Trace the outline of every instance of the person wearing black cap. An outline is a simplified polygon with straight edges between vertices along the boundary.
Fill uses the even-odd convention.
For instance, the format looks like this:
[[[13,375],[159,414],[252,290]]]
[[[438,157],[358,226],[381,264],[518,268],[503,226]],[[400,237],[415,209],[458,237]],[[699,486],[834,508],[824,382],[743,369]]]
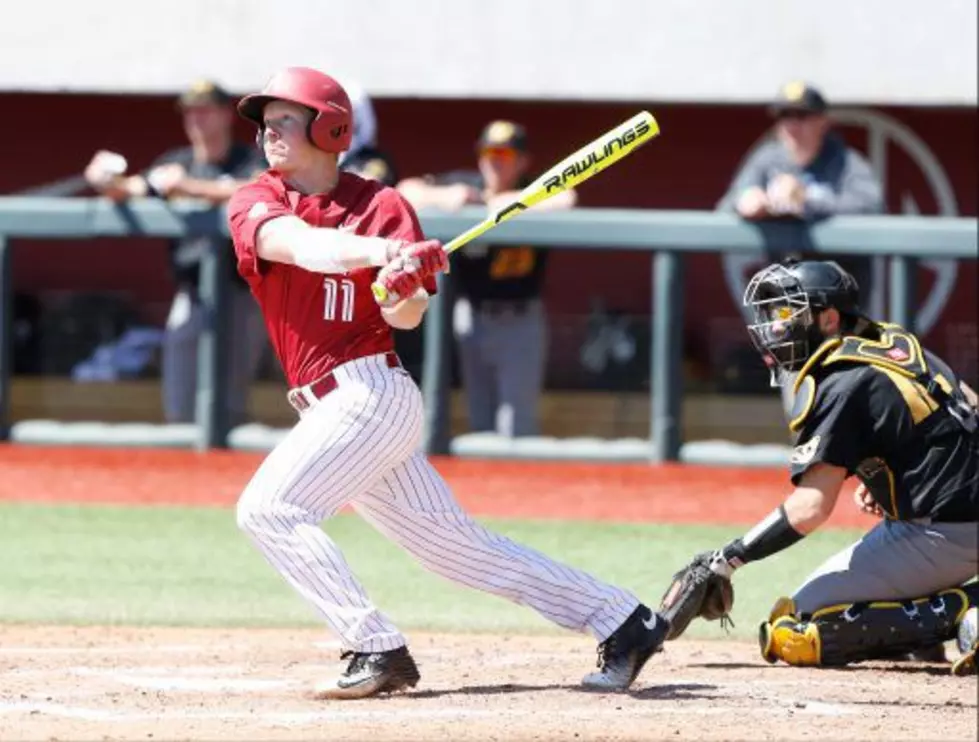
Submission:
[[[452,259],[452,273],[458,294],[453,314],[454,332],[459,344],[461,368],[471,427],[476,432],[494,431],[507,437],[533,435],[539,433],[538,404],[544,380],[547,339],[546,318],[540,297],[548,252],[528,245],[495,246],[478,243],[459,251]],[[479,169],[404,180],[397,187],[416,209],[432,208],[450,212],[471,204],[485,205],[492,211],[512,201],[520,189],[529,183],[530,159],[525,127],[509,121],[493,121],[484,128],[476,144]],[[567,190],[534,208],[570,209],[578,202],[575,192]]]
[[[235,141],[233,134],[235,116],[232,96],[218,84],[203,79],[190,86],[176,101],[189,145],[162,153],[145,172],[126,175],[127,161],[120,155],[106,151],[97,152],[85,171],[85,178],[95,191],[118,201],[141,197],[202,199],[217,204],[227,201],[235,191],[265,167],[260,153],[252,146]],[[186,423],[194,421],[197,371],[197,345],[205,320],[199,298],[200,261],[208,251],[223,251],[230,256],[230,241],[220,237],[199,235],[173,241],[169,251],[171,271],[177,290],[165,327],[161,372],[164,415],[167,422]],[[248,388],[257,371],[267,341],[260,316],[245,284],[237,274],[232,260],[228,260],[228,280],[232,282],[229,388],[230,420],[233,425],[246,420]]]

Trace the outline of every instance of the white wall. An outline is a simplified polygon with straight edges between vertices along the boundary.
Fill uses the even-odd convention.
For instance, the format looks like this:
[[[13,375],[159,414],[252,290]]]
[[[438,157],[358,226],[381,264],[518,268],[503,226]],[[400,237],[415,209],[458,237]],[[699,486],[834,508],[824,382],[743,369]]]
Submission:
[[[204,73],[217,78],[239,93],[259,86],[278,65],[307,64],[353,76],[378,96],[482,97],[747,102],[767,100],[784,80],[800,77],[815,80],[834,102],[974,105],[977,100],[977,0],[631,0],[167,0],[53,0],[37,2],[9,0],[0,23],[0,90],[172,92]]]

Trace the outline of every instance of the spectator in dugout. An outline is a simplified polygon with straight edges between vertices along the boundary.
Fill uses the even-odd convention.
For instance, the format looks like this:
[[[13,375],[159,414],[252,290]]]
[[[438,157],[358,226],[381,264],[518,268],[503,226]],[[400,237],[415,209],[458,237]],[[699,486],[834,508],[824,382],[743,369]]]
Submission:
[[[718,206],[720,210],[733,211],[748,220],[783,218],[811,221],[835,215],[877,214],[884,211],[883,189],[866,159],[847,145],[840,134],[834,130],[827,101],[818,89],[802,81],[794,81],[783,86],[768,111],[775,122],[774,136],[755,150],[739,170]],[[790,256],[772,255],[773,259],[792,257],[799,259],[834,259],[856,278],[862,290],[860,299],[866,303],[870,286],[870,259],[844,255],[836,256],[799,254]]]
[[[531,245],[494,246],[476,242],[453,256],[452,276],[458,294],[453,312],[453,327],[458,346],[471,430],[478,432],[494,432],[509,437],[539,434],[538,405],[543,385],[546,360],[547,336],[546,318],[541,299],[547,252]],[[531,161],[525,127],[511,121],[494,121],[486,126],[476,143],[477,168],[403,180],[397,188],[416,209],[433,208],[451,212],[468,205],[482,205],[492,212],[511,202],[528,183]],[[577,203],[576,192],[567,190],[540,204],[534,209],[569,209]]]
[[[162,153],[145,172],[126,175],[124,157],[104,150],[96,153],[84,172],[87,182],[99,193],[119,201],[141,197],[204,199],[218,205],[228,200],[236,189],[264,169],[264,159],[254,145],[235,142],[233,130],[236,119],[232,97],[214,81],[202,80],[195,83],[178,98],[177,106],[189,144]],[[176,289],[164,330],[161,368],[163,407],[167,423],[188,423],[194,420],[197,379],[197,347],[206,320],[199,297],[200,264],[208,252],[222,251],[229,256],[233,254],[228,238],[200,234],[172,241],[169,251],[171,273]],[[227,279],[232,286],[230,305],[231,326],[228,370],[229,420],[233,426],[247,420],[248,387],[256,376],[267,339],[260,314],[245,282],[238,276],[233,259],[228,261]]]

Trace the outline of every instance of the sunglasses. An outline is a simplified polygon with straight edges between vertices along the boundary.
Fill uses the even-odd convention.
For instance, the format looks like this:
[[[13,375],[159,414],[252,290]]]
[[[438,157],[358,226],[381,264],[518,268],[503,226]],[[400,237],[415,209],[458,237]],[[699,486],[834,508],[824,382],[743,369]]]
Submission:
[[[808,111],[794,110],[790,110],[779,113],[775,119],[779,121],[786,120],[792,120],[801,121],[809,119],[815,116],[815,114]]]
[[[508,161],[512,161],[516,159],[518,154],[517,150],[511,148],[501,147],[489,147],[481,149],[480,153],[480,157],[491,157],[497,159]]]

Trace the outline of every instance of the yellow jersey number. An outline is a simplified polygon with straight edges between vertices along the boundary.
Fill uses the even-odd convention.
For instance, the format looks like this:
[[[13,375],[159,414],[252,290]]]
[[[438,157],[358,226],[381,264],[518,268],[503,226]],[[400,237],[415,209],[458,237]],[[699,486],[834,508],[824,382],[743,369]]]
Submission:
[[[533,270],[536,263],[536,255],[533,248],[525,246],[507,247],[498,249],[491,262],[489,272],[491,280],[499,280],[518,279],[528,276]]]

